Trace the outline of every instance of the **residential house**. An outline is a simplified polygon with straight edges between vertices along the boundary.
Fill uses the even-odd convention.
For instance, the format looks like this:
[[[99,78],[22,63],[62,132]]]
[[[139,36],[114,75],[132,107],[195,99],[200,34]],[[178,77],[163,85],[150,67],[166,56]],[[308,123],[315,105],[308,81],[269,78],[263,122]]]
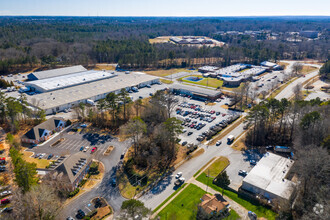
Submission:
[[[226,211],[229,205],[230,204],[226,201],[221,201],[214,195],[206,194],[201,198],[202,202],[199,205],[199,207],[203,209],[207,214],[218,214]]]

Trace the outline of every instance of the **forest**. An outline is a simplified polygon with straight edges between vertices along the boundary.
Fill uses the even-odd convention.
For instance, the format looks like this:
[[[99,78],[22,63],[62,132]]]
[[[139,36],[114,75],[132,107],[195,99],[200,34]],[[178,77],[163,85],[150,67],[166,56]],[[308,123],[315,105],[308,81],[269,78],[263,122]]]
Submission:
[[[225,18],[180,18],[92,17],[0,17],[0,74],[6,74],[10,72],[18,72],[28,68],[37,67],[51,67],[67,65],[81,64],[86,66],[97,63],[118,63],[122,68],[129,69],[153,68],[192,67],[205,64],[211,64],[212,57],[221,57],[222,61],[216,65],[225,66],[239,62],[245,62],[257,64],[265,60],[292,59],[312,59],[327,60],[329,56],[329,17],[247,17]],[[227,43],[224,47],[198,47],[180,46],[168,43],[162,44],[150,44],[148,39],[160,36],[174,36],[187,35],[207,36]],[[290,42],[285,40],[288,32],[298,32],[302,30],[315,30],[321,32],[321,37],[317,40],[306,40],[299,42]],[[263,30],[278,34],[277,40],[269,40],[261,38],[255,38],[248,35],[222,35],[218,33],[225,31],[244,31],[246,30]],[[192,58],[201,58],[199,63]]]

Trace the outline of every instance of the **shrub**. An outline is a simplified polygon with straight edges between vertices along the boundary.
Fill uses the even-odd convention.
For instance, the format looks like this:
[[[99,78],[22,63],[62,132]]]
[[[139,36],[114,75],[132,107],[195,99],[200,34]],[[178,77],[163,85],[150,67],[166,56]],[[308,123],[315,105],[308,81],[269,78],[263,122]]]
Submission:
[[[75,190],[69,193],[68,198],[72,198],[73,197],[77,194],[78,194],[80,190],[81,189],[77,188]]]

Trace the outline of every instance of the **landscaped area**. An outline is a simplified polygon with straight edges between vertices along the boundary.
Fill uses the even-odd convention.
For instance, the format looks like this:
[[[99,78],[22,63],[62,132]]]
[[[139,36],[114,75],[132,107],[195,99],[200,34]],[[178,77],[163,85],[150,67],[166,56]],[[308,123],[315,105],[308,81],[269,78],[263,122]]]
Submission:
[[[208,175],[212,177],[215,177],[220,173],[228,166],[230,162],[229,162],[228,158],[224,157],[221,157],[217,159],[204,171],[204,174]]]
[[[41,159],[35,158],[32,156],[33,154],[32,152],[24,151],[21,153],[23,154],[22,157],[25,161],[32,163],[36,163],[36,168],[40,168],[42,169],[47,167],[53,160]]]
[[[206,192],[197,186],[193,184],[189,184],[184,190],[165,207],[158,215],[161,219],[173,219],[187,220],[194,219],[197,217],[195,217],[197,213],[197,205],[201,202],[201,198]],[[230,211],[230,216],[224,219],[230,220],[239,219],[239,215],[233,210]]]
[[[259,217],[264,217],[268,219],[268,220],[275,219],[275,218],[277,214],[271,210],[259,204],[255,204],[242,198],[236,193],[228,190],[224,190],[224,195],[228,197],[247,209],[247,210],[255,212],[258,216]],[[202,183],[207,184],[212,188],[220,193],[222,192],[222,188],[221,188],[217,186],[212,183],[213,179],[214,178],[208,178],[206,174],[202,172],[202,174],[198,176],[197,181],[201,182]]]
[[[187,77],[183,77],[178,80],[180,81],[195,84],[199,85],[212,87],[215,88],[222,87],[223,83],[223,81],[215,78],[207,78],[200,75],[193,75],[190,77],[197,77],[201,79],[199,81],[195,81],[184,79]]]

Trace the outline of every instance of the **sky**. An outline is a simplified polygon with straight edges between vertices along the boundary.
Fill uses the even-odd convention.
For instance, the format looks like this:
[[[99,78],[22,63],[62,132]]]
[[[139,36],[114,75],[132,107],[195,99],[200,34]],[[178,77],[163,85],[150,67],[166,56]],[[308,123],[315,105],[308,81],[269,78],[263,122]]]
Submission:
[[[269,16],[292,15],[330,15],[330,0],[0,0],[0,15],[33,15],[66,16],[214,16],[218,17],[227,16]]]

